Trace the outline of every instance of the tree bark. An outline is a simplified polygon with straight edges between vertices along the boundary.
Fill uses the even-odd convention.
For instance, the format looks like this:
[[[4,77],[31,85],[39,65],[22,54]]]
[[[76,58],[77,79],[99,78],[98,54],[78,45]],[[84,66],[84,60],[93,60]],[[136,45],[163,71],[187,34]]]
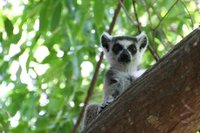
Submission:
[[[200,27],[191,33],[175,46],[173,50],[166,55],[143,75],[133,83],[129,89],[128,89],[121,95],[100,114],[83,132],[88,133],[103,133],[101,132],[110,133],[172,133],[195,133],[195,131],[200,130]]]

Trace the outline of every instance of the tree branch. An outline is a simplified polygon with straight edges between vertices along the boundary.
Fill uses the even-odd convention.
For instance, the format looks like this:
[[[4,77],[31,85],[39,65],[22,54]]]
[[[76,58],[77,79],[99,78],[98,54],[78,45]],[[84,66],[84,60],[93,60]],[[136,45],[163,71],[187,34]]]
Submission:
[[[158,24],[154,29],[154,31],[156,31],[158,27],[159,27],[162,22],[173,8],[177,3],[179,0],[176,0],[173,5],[172,5],[164,16],[163,16]]]
[[[90,98],[92,94],[94,87],[96,83],[97,77],[99,72],[100,66],[103,60],[103,56],[104,56],[103,52],[101,52],[99,60],[97,63],[93,77],[87,92],[87,95],[84,101],[84,105],[83,108],[82,108],[78,118],[75,125],[74,126],[73,130],[72,128],[72,133],[76,133],[77,130],[83,117],[83,115],[85,111],[85,109],[88,104]],[[122,2],[125,0],[119,0],[117,7],[115,10],[113,18],[111,23],[110,24],[108,32],[110,35],[113,30],[116,20],[121,8],[121,6],[120,2]]]
[[[180,2],[182,3],[186,10],[190,18],[191,22],[191,27],[194,28],[194,22],[192,17],[187,7],[183,1],[181,0]]]
[[[133,5],[134,13],[136,19],[138,32],[141,33],[140,23],[138,17],[135,4],[135,0],[132,0]]]
[[[121,6],[126,15],[130,22],[132,24],[136,27],[137,27],[137,23],[135,23],[132,17],[128,12],[125,7],[123,3],[120,1]]]
[[[137,28],[139,33],[141,33],[140,23],[138,17],[135,4],[135,0],[132,0],[134,11],[135,16],[137,23]],[[151,54],[154,58],[157,62],[159,59],[160,59],[157,53],[152,49],[150,45],[148,45],[147,49],[149,50]]]

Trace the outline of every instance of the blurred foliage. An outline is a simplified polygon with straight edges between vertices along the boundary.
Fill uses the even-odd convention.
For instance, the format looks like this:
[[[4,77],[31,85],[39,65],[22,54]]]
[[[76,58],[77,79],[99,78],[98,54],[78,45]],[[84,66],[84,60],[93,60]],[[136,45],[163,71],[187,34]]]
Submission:
[[[118,0],[55,0],[2,0],[0,3],[0,132],[11,132],[16,133],[29,132],[27,133],[38,132],[47,133],[49,132],[68,133],[72,128],[77,118],[85,97],[99,54],[99,37],[101,33],[107,30],[113,16]],[[151,46],[161,57],[171,50],[175,44],[192,31],[200,22],[200,5],[198,0],[179,0],[169,12],[168,11],[176,0],[144,0],[136,2],[136,9],[142,29],[148,34]],[[135,17],[132,2],[131,0],[126,0],[124,6],[119,15],[113,33],[115,35],[134,35],[138,34],[137,28],[134,23]],[[106,61],[102,65],[94,93],[90,101],[95,102],[100,102],[102,98],[102,84],[103,76],[108,65]],[[152,66],[155,62],[151,54],[147,51],[144,56],[143,62],[142,66],[146,68]],[[130,21],[129,17],[133,19],[134,22]],[[168,15],[164,17],[167,11]]]

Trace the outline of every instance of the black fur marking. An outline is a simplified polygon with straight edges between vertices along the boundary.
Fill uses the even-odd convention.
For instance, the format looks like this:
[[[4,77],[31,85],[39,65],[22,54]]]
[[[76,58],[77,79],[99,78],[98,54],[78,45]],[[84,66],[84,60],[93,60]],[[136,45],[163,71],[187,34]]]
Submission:
[[[110,79],[110,84],[113,84],[117,82],[117,80],[115,79]]]
[[[106,105],[102,106],[99,108],[103,109],[107,106],[104,106]]]
[[[116,43],[115,45],[114,43],[113,49],[112,47],[113,53],[117,55],[119,52],[123,50],[123,46],[119,45],[121,44]]]
[[[128,49],[131,53],[133,56],[137,51],[136,46],[133,44],[129,46]]]
[[[102,44],[102,45],[107,51],[108,53],[109,51],[109,45],[106,43]]]
[[[107,102],[100,105],[98,110],[97,113],[98,114],[102,112],[110,103],[107,101]]]
[[[145,37],[142,41],[141,45],[140,46],[140,50],[144,48],[145,48],[145,47],[147,44],[147,38]]]
[[[101,40],[102,45],[107,51],[108,53],[109,51],[109,42],[110,40],[104,35],[102,35]]]
[[[123,50],[123,52],[121,53],[119,58],[118,59],[119,62],[125,63],[129,63],[131,61],[130,54],[129,56],[128,50]]]
[[[129,81],[132,82],[136,79],[134,77],[130,75],[128,78]]]
[[[113,41],[115,42],[123,40],[134,41],[132,42],[137,42],[137,39],[133,37],[125,36],[116,36],[118,37],[113,37]]]
[[[118,95],[119,97],[119,91],[118,90],[115,90],[115,91],[112,95],[115,99]]]

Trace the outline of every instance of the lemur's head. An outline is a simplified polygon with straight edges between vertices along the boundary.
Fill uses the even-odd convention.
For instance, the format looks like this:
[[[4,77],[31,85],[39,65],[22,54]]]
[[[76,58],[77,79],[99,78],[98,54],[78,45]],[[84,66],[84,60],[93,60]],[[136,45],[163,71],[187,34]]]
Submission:
[[[141,58],[148,44],[148,39],[145,33],[143,31],[142,33],[135,37],[123,36],[112,36],[107,33],[103,33],[101,37],[101,42],[104,52],[105,55],[112,67],[119,66],[128,66],[129,64],[133,65],[137,67],[140,64]]]

